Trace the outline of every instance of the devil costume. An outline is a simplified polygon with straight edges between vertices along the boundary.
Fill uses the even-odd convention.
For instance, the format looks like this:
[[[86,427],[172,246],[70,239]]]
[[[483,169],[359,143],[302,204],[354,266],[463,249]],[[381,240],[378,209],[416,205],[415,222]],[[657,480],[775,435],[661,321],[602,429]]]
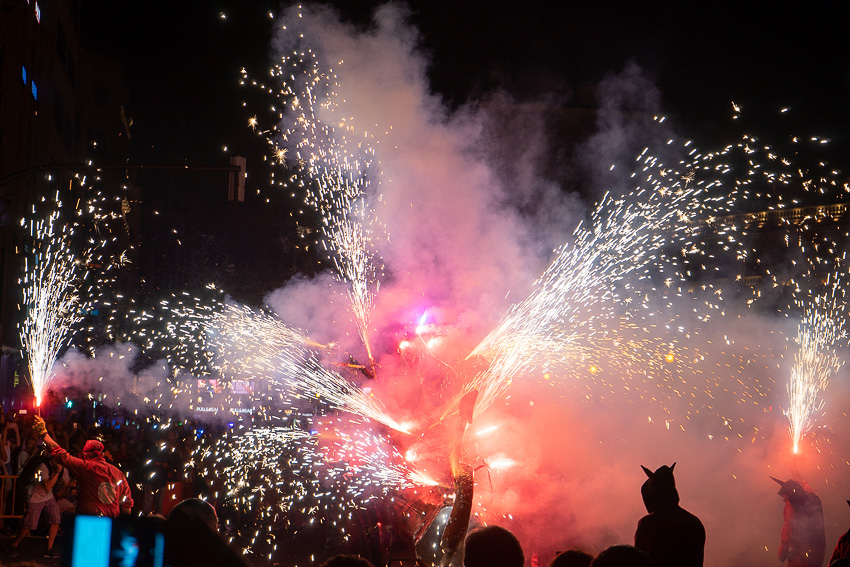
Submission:
[[[704,526],[698,518],[679,506],[679,498],[673,475],[674,464],[668,468],[665,464],[654,472],[642,467],[648,479],[641,487],[641,492],[648,514],[639,521],[635,535],[635,546],[650,556],[658,567],[702,567],[704,558],[705,536]]]
[[[778,556],[780,561],[788,560],[788,567],[822,567],[825,554],[825,534],[823,510],[820,498],[810,489],[793,480],[783,481],[770,477],[781,486],[778,493],[786,503],[783,512],[784,519]]]

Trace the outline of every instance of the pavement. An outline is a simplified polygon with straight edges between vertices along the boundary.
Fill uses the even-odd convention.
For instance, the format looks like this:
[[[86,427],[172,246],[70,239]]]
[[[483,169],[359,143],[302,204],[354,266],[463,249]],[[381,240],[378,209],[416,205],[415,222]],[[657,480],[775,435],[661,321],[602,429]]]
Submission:
[[[54,559],[42,557],[46,549],[47,541],[46,536],[32,535],[24,539],[18,547],[18,556],[13,558],[9,556],[8,551],[15,538],[12,536],[0,534],[0,566],[5,567],[59,567],[62,563],[62,558]],[[62,551],[62,537],[61,531],[56,540],[54,545],[61,555]]]

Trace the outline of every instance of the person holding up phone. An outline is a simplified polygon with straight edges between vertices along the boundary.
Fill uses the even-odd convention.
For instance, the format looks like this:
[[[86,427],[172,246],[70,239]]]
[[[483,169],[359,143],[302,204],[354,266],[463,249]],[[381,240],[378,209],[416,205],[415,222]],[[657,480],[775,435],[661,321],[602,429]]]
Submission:
[[[122,513],[129,514],[134,504],[127,479],[118,468],[106,462],[104,455],[104,446],[99,440],[89,439],[84,446],[82,459],[73,457],[48,435],[44,420],[38,416],[34,416],[34,431],[42,438],[54,457],[77,478],[78,492],[77,513],[96,516],[118,517]]]

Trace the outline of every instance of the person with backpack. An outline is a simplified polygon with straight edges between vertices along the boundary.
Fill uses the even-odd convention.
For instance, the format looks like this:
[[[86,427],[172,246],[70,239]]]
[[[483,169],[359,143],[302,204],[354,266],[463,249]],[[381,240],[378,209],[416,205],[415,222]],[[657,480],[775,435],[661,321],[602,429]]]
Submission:
[[[19,543],[33,530],[37,529],[42,513],[46,512],[49,525],[47,547],[43,557],[58,558],[59,554],[53,548],[61,519],[61,513],[52,491],[63,470],[63,466],[58,463],[51,463],[51,459],[46,455],[34,455],[28,462],[19,478],[19,482],[23,482],[27,493],[27,508],[23,523],[23,527],[15,541],[11,545],[9,552],[10,557],[16,557]]]

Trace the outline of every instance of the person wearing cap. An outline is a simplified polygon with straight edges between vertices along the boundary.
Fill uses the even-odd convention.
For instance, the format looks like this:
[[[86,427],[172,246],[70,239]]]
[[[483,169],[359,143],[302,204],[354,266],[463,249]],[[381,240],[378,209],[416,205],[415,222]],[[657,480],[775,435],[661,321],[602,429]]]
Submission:
[[[77,478],[78,492],[77,513],[87,515],[117,517],[122,513],[130,513],[133,503],[128,482],[122,472],[116,467],[106,462],[103,455],[104,447],[102,442],[92,439],[85,442],[82,459],[71,456],[53,440],[47,432],[44,420],[40,416],[35,416],[34,430],[42,438],[54,457]]]

